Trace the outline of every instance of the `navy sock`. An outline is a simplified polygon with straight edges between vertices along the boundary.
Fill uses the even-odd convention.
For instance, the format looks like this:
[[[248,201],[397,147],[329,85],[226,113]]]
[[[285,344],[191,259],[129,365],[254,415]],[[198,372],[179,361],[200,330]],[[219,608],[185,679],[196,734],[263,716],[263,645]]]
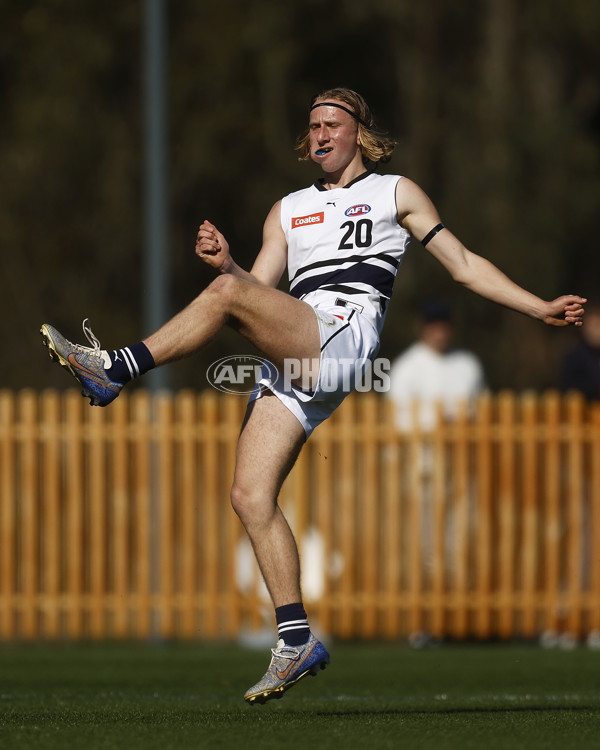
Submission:
[[[155,362],[149,350],[142,341],[131,346],[109,352],[112,364],[107,370],[107,374],[112,380],[123,384],[142,375],[155,367]]]
[[[286,645],[295,646],[303,645],[308,641],[310,634],[310,629],[308,624],[307,615],[301,602],[291,604],[276,608],[275,612],[278,629],[279,638],[283,640]]]

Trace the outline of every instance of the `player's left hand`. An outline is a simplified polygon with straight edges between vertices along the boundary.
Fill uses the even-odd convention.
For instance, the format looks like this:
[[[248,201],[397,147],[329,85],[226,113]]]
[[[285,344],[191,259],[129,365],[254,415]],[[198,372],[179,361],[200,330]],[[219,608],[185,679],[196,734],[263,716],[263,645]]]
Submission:
[[[564,295],[547,303],[547,312],[543,319],[546,324],[554,326],[565,326],[570,325],[579,326],[583,326],[584,306],[588,299],[575,295]]]

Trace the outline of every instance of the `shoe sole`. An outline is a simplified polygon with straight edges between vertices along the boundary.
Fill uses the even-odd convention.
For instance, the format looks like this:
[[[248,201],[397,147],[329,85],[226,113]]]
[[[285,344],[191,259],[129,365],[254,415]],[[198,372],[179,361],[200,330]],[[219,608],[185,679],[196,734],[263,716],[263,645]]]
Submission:
[[[51,337],[47,331],[44,324],[39,331],[42,337],[43,344],[48,350],[50,358],[64,368],[75,378],[82,388],[81,393],[83,397],[90,398],[90,405],[95,406],[99,406],[100,405],[96,397],[84,386],[76,372],[67,360],[59,354]]]
[[[246,702],[251,705],[260,704],[264,704],[270,700],[275,699],[281,699],[286,691],[295,685],[304,677],[308,675],[316,676],[320,670],[324,670],[329,663],[329,659],[323,659],[310,667],[292,680],[272,689],[263,691],[245,698]]]

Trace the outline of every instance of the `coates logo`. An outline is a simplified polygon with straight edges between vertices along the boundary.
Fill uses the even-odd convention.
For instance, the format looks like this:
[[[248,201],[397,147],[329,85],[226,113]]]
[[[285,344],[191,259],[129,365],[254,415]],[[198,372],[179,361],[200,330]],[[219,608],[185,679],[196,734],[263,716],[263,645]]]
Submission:
[[[366,204],[358,204],[349,208],[345,211],[345,215],[350,217],[369,213],[371,211],[371,207]]]
[[[291,221],[292,229],[303,226],[321,223],[323,223],[324,219],[324,211],[319,213],[313,214],[301,217],[293,217]]]
[[[279,373],[276,367],[269,361],[262,357],[251,355],[232,355],[218,360],[210,365],[206,373],[207,380],[213,387],[221,392],[239,394],[248,394],[252,392],[256,383],[261,378],[261,372],[265,367],[265,375],[274,382],[279,378]]]

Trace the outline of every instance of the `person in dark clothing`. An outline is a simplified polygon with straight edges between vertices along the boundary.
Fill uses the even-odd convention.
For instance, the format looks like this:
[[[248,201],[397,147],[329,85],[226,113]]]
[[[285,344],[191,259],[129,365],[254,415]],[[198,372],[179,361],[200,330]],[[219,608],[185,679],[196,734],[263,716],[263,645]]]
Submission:
[[[574,391],[580,391],[588,400],[600,400],[600,300],[593,304],[589,304],[586,313],[586,325],[581,328],[581,337],[579,343],[574,347],[567,351],[562,360],[560,372],[560,387],[563,392]]]

